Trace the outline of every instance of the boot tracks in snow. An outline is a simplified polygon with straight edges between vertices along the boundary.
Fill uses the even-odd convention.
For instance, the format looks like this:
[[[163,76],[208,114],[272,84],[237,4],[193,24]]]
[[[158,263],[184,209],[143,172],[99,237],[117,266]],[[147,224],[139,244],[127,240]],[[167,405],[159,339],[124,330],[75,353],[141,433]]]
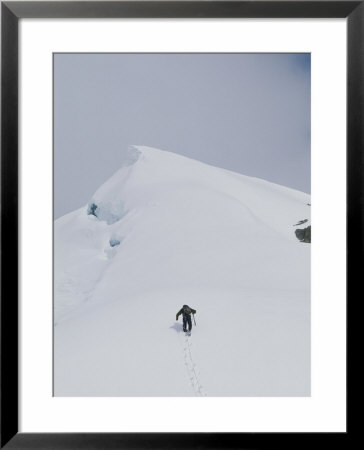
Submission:
[[[183,347],[184,359],[184,363],[186,367],[190,383],[193,389],[196,396],[204,397],[206,394],[199,380],[198,376],[199,374],[195,363],[192,357],[191,346],[190,340],[187,335],[185,335]]]

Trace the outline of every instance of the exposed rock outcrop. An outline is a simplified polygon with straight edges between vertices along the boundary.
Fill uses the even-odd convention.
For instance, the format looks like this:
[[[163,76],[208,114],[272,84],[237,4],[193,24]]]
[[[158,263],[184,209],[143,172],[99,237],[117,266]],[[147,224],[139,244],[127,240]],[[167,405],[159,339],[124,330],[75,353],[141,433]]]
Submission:
[[[311,225],[303,229],[297,229],[296,228],[295,233],[298,240],[299,238],[300,242],[308,243],[311,243]]]

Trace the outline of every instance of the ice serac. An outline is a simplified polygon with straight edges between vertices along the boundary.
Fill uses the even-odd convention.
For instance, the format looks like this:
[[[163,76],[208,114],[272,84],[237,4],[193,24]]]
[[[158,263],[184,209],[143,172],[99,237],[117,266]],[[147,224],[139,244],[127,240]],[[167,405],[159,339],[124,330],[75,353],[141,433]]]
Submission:
[[[127,163],[99,188],[84,207],[57,220],[55,228],[55,394],[86,396],[166,396],[195,395],[184,356],[185,347],[179,325],[174,324],[175,314],[182,304],[188,303],[197,310],[198,325],[192,332],[194,360],[200,371],[199,382],[209,396],[249,396],[310,395],[310,246],[298,242],[292,226],[297,220],[310,215],[310,198],[307,194],[261,180],[218,168],[170,152],[136,145],[130,149]]]

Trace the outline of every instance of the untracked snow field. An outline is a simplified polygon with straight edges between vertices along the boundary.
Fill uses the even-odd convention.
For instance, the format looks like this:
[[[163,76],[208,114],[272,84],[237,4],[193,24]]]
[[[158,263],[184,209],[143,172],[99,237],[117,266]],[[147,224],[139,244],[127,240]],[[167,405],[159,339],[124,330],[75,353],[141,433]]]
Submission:
[[[165,151],[139,146],[131,148],[129,161],[98,189],[87,205],[56,220],[54,229],[54,395],[62,396],[310,396],[310,244],[298,242],[294,232],[298,221],[310,218],[310,195],[258,179],[245,176]],[[191,337],[186,337],[182,330],[182,317],[177,323],[176,314],[184,303],[197,310]]]

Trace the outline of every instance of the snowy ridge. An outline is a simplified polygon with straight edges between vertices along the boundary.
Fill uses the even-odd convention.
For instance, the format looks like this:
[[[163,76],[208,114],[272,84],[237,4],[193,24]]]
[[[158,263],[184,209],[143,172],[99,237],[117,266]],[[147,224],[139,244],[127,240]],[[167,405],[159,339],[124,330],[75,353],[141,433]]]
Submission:
[[[309,393],[310,246],[297,241],[292,225],[303,219],[310,219],[310,196],[285,187],[218,168],[165,151],[141,146],[131,148],[125,165],[100,187],[85,206],[57,220],[55,226],[55,395],[99,395],[166,396],[191,395],[191,387],[182,374],[188,372],[195,395],[300,395]],[[192,337],[183,345],[184,358],[178,358],[178,329],[172,326],[174,314],[185,302],[197,309],[200,325],[192,330]],[[225,329],[220,341],[216,339],[215,327]],[[203,389],[194,361],[198,361],[204,384]],[[90,375],[88,368],[96,366],[98,370]],[[157,367],[166,367],[164,378]],[[263,361],[267,376],[261,373]],[[282,376],[288,367],[289,377]]]

